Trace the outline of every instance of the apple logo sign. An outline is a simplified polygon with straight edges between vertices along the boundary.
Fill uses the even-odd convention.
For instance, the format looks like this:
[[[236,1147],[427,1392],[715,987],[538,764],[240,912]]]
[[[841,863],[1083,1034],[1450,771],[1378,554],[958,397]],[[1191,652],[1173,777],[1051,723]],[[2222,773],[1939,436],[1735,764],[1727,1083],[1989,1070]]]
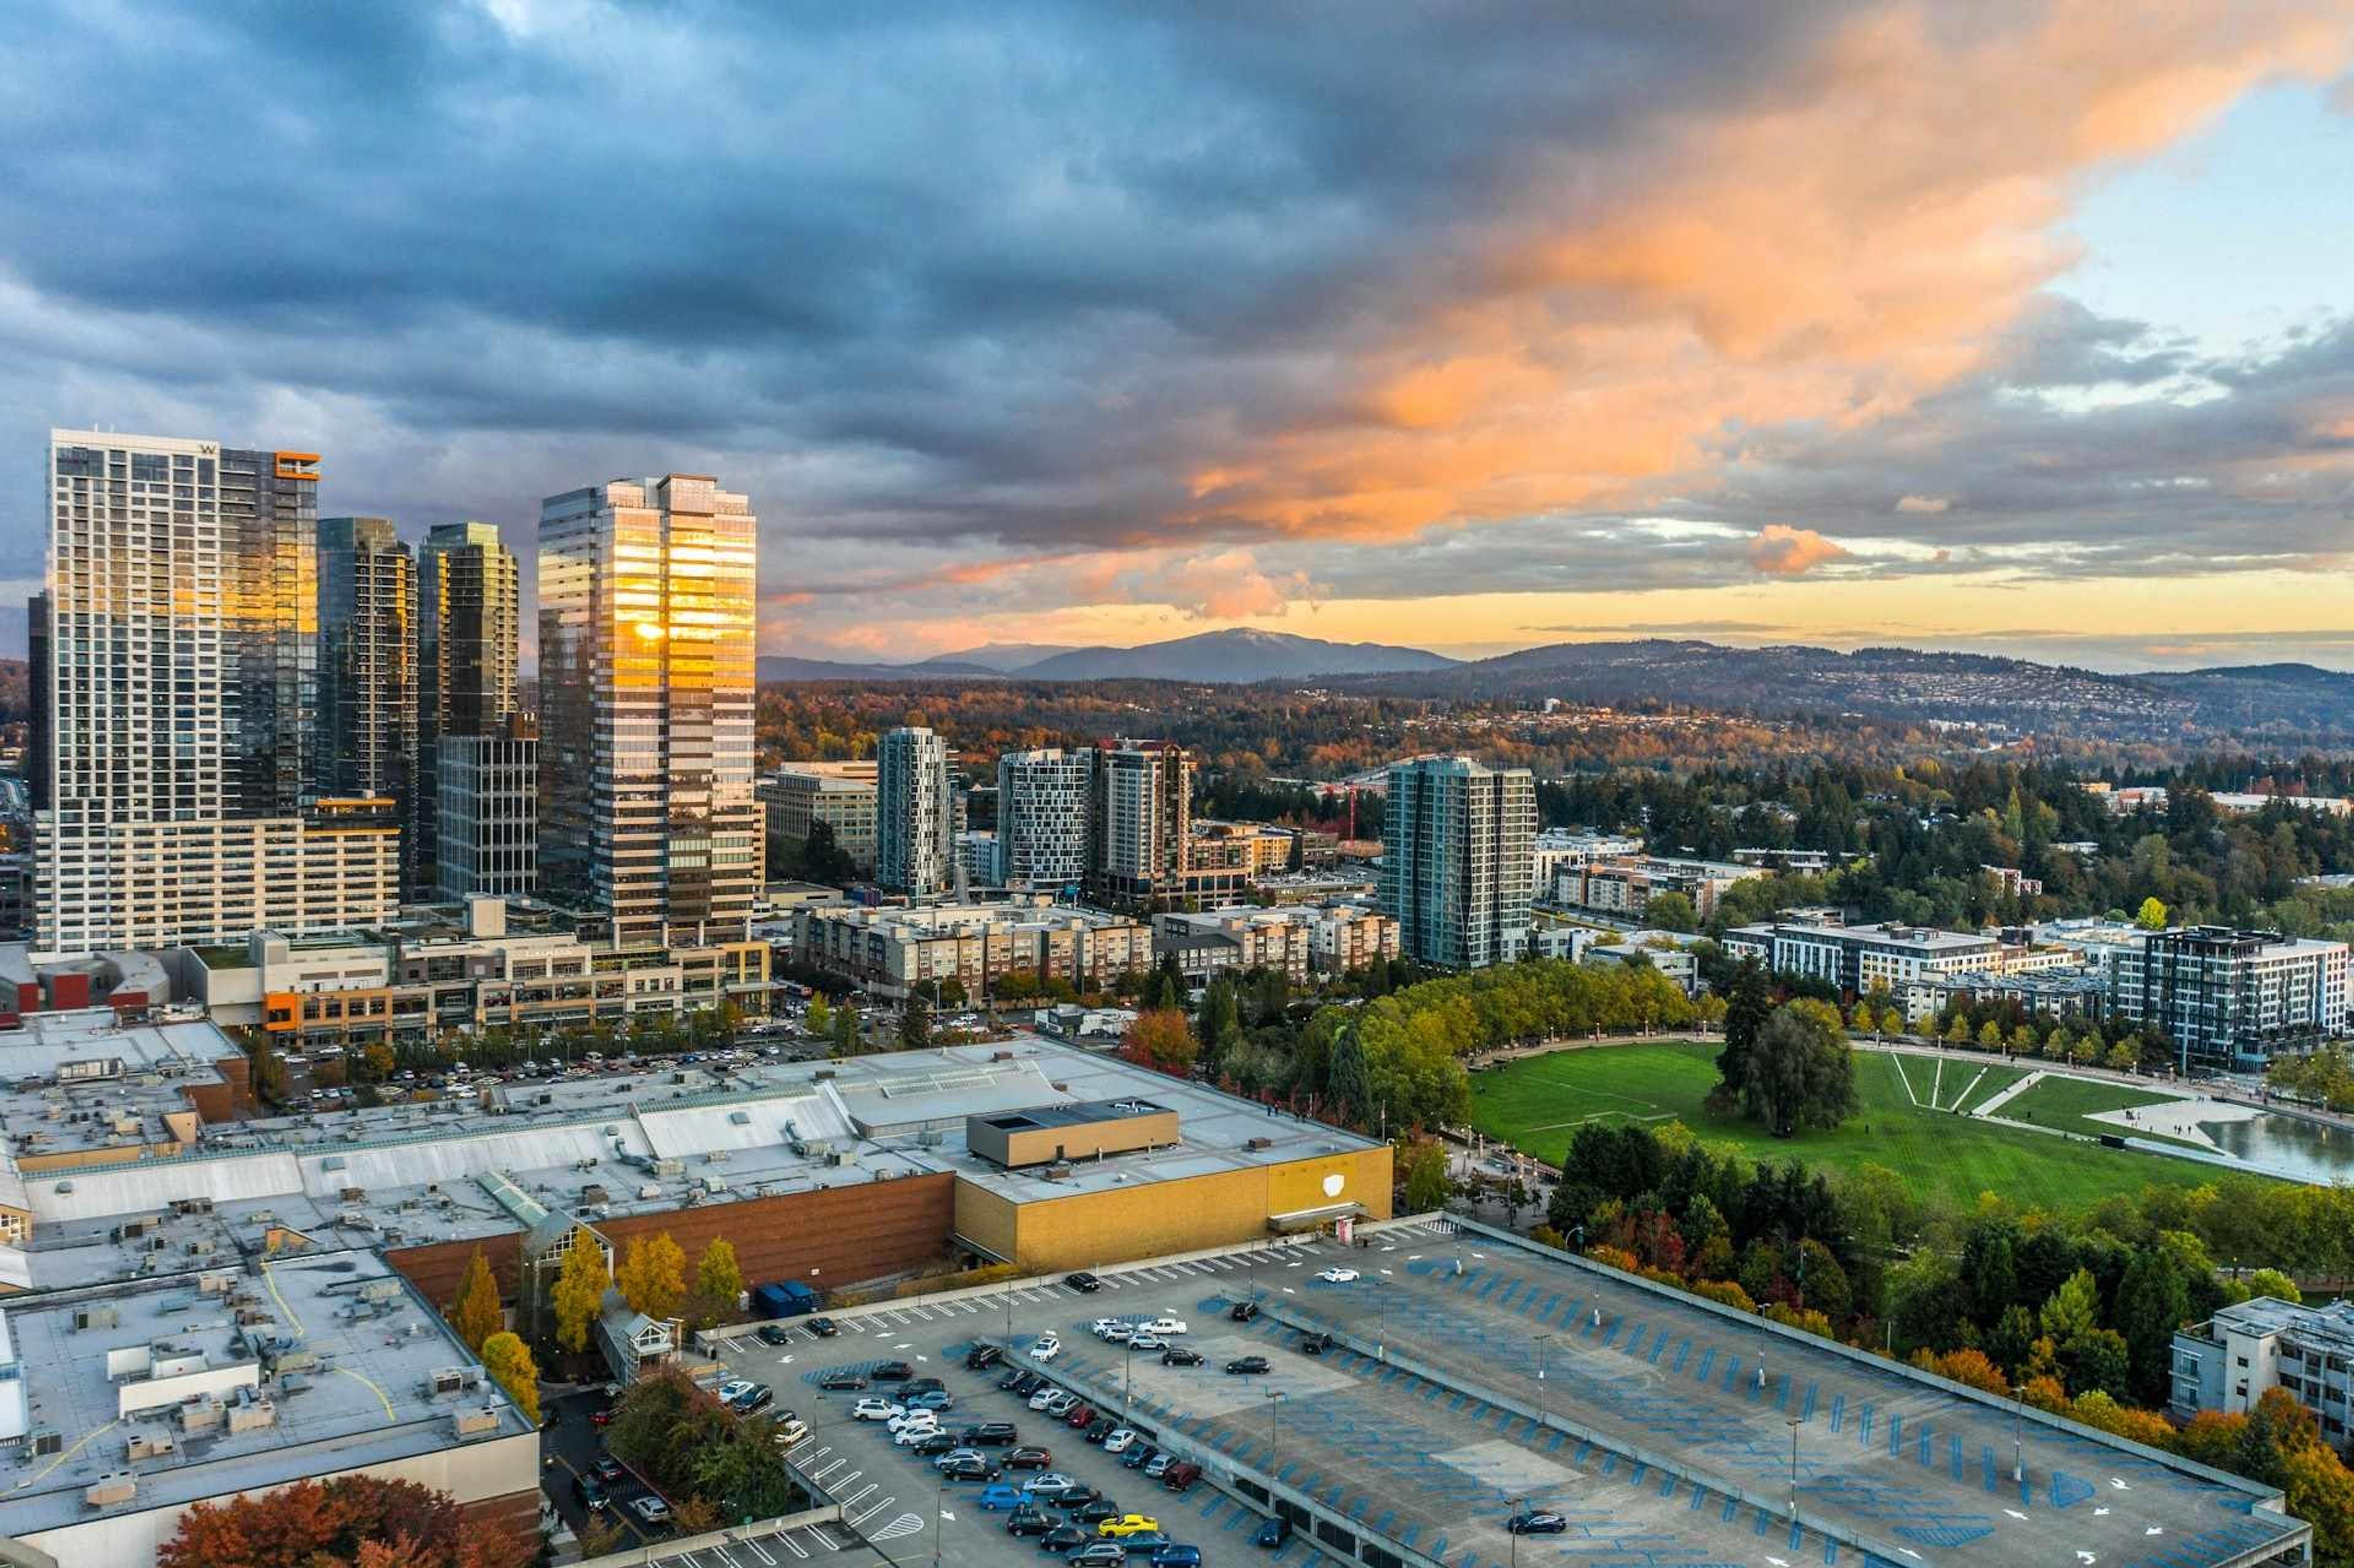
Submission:
[[[1334,1173],[1324,1177],[1321,1189],[1327,1197],[1338,1197],[1345,1187],[1345,1177],[1340,1173]]]

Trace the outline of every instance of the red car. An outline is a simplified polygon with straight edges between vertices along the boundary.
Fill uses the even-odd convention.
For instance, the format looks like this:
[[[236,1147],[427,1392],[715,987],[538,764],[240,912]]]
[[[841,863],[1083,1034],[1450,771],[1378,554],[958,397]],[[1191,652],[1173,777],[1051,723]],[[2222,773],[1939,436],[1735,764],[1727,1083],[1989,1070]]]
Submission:
[[[1065,1416],[1066,1425],[1074,1428],[1084,1428],[1092,1423],[1099,1413],[1088,1403],[1082,1401],[1074,1406]]]
[[[607,1426],[614,1420],[617,1414],[617,1410],[611,1406],[595,1411],[589,1418],[592,1425],[600,1428]]]
[[[1016,1448],[1006,1457],[1005,1467],[1009,1469],[1030,1469],[1044,1470],[1051,1465],[1051,1454],[1048,1449],[1039,1446],[1024,1446]]]

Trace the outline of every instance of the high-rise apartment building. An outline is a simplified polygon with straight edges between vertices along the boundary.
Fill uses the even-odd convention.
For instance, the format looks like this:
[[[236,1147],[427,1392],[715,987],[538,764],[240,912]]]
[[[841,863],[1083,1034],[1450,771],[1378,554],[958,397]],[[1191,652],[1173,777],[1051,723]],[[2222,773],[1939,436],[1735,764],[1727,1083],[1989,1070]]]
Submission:
[[[409,830],[419,864],[430,868],[437,859],[439,747],[442,735],[499,736],[516,707],[520,578],[518,561],[501,541],[496,525],[480,521],[433,525],[418,552],[417,652],[419,690],[418,785]]]
[[[241,817],[295,813],[316,794],[320,775],[313,752],[318,674],[316,557],[318,455],[310,453],[228,449],[217,450],[214,516],[218,520],[225,669],[223,713],[228,733],[226,797],[229,811]],[[141,454],[127,447],[136,472]]]
[[[415,559],[388,518],[334,516],[318,521],[317,606],[319,674],[313,753],[317,796],[391,799],[409,820],[417,787],[419,702],[414,619],[417,597]],[[404,890],[421,896],[430,881],[410,842],[404,841]]]
[[[1526,769],[1492,770],[1467,758],[1426,757],[1394,764],[1388,771],[1384,854],[1379,885],[1384,911],[1398,923],[1401,950],[1418,960],[1460,968],[1474,968],[1519,958],[1529,942],[1536,809],[1532,775]]]
[[[315,455],[226,450],[216,441],[56,429],[48,453],[49,535],[38,752],[36,945],[52,952],[232,940],[264,924],[293,934],[385,918],[396,906],[398,833],[383,799],[307,800],[308,704],[315,701]]]
[[[541,883],[544,893],[605,916],[621,943],[660,937],[664,925],[706,929],[711,938],[747,927],[761,874],[760,826],[753,790],[753,734],[757,524],[745,496],[722,491],[713,477],[673,474],[642,482],[614,481],[544,500],[539,530]]]
[[[497,734],[445,735],[439,748],[437,863],[433,896],[445,903],[479,895],[507,896],[532,894],[537,882],[537,735],[535,724],[527,715],[509,715]]]
[[[885,732],[878,742],[876,879],[884,887],[917,897],[930,896],[947,890],[954,880],[954,823],[946,748],[942,737],[928,728],[904,726]]]
[[[1045,749],[1002,754],[998,765],[995,879],[1009,885],[1049,890],[1081,883],[1087,870],[1090,754],[1082,750]]]
[[[1092,750],[1089,784],[1088,873],[1100,895],[1119,899],[1149,899],[1182,881],[1187,869],[1193,758],[1182,747],[1172,742],[1106,740]]]

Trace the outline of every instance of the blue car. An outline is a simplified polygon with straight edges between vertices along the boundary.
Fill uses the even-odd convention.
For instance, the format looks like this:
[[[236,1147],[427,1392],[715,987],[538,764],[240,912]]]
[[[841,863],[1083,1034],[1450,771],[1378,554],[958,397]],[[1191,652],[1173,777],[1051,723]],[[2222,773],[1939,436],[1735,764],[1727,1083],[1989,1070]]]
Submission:
[[[1150,1561],[1150,1568],[1201,1568],[1203,1558],[1199,1549],[1193,1545],[1172,1543],[1156,1548]]]
[[[1288,1520],[1279,1517],[1272,1517],[1264,1521],[1253,1537],[1254,1544],[1265,1548],[1276,1548],[1283,1546],[1290,1541],[1294,1531]]]
[[[979,1495],[978,1506],[984,1510],[1011,1510],[1021,1506],[1024,1499],[1019,1488],[1004,1482],[996,1482],[984,1487]]]

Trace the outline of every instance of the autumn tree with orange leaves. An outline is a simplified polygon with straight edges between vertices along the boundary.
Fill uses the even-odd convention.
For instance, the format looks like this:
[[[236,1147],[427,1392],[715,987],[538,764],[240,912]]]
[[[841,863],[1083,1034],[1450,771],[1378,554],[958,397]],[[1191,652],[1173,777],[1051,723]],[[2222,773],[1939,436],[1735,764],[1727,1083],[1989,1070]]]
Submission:
[[[413,1482],[358,1475],[321,1482],[305,1480],[267,1492],[236,1497],[224,1503],[197,1503],[182,1515],[176,1532],[157,1550],[157,1568],[517,1568],[532,1555],[532,1544],[502,1531],[467,1522],[452,1497]]]

